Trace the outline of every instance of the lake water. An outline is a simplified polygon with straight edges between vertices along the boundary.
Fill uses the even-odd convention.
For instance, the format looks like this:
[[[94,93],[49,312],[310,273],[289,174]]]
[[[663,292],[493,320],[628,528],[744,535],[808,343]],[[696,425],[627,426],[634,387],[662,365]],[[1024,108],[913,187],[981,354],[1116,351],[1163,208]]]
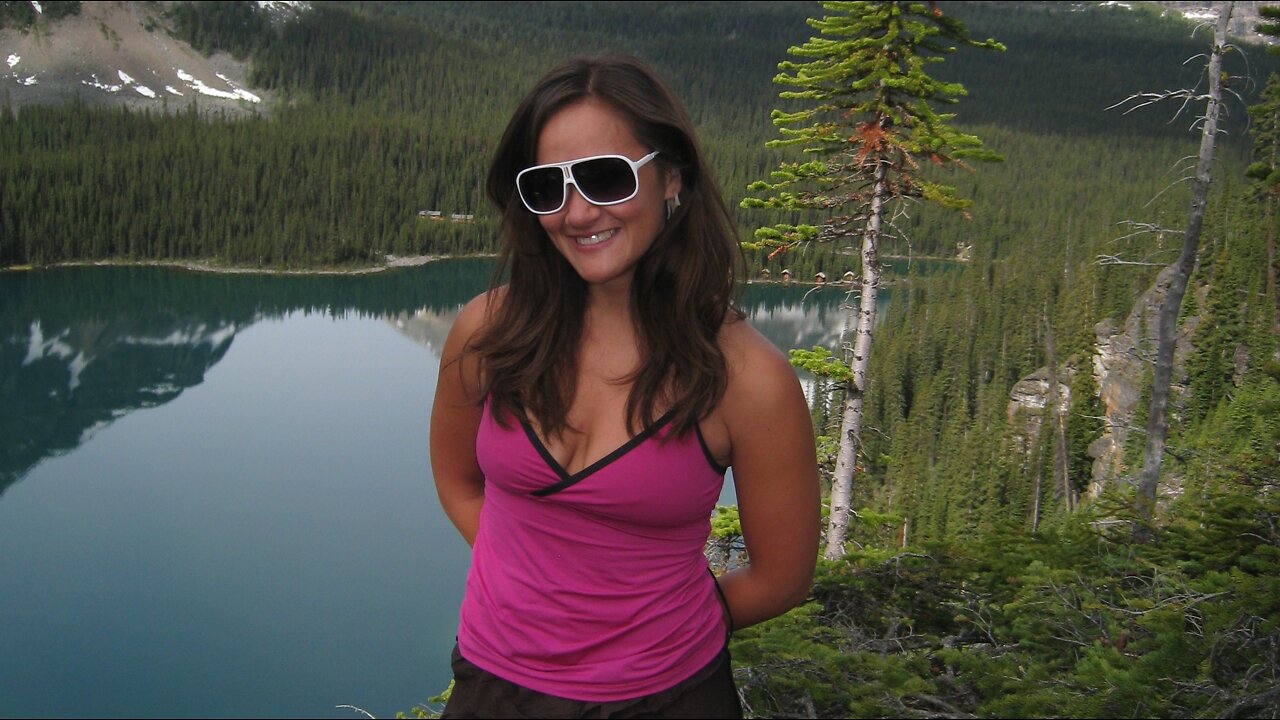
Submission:
[[[0,717],[364,717],[344,704],[390,718],[444,689],[468,558],[467,548],[438,507],[428,464],[428,424],[441,344],[460,305],[487,285],[490,262],[462,259],[368,276],[263,276],[206,274],[156,268],[74,268],[0,275]],[[839,289],[752,285],[743,298],[752,322],[781,347],[835,346],[843,316]]]

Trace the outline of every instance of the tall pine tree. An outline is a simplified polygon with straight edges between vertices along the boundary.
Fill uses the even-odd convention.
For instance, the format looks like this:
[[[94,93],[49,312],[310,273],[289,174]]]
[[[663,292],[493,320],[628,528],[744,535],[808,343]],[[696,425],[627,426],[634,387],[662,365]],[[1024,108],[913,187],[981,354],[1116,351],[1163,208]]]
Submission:
[[[929,179],[921,164],[944,165],[962,160],[998,160],[977,137],[957,131],[950,125],[953,115],[935,113],[931,103],[953,103],[966,93],[961,85],[932,78],[925,69],[954,51],[956,44],[1003,51],[995,40],[974,41],[960,22],[944,15],[935,2],[823,2],[827,16],[808,21],[821,34],[789,52],[802,60],[781,62],[774,82],[794,89],[780,92],[781,99],[803,101],[805,108],[791,112],[774,110],[772,117],[783,138],[768,142],[769,147],[799,147],[811,160],[782,163],[770,181],[756,181],[747,188],[758,196],[744,200],[742,206],[826,214],[823,225],[784,223],[757,231],[755,248],[780,253],[811,242],[838,242],[861,234],[861,287],[855,339],[846,351],[845,393],[839,451],[832,486],[825,556],[834,560],[843,554],[851,507],[852,480],[860,441],[867,373],[881,276],[878,243],[908,200],[922,199],[960,211],[969,205],[952,188]],[[792,351],[798,362],[808,365],[827,360],[808,351]]]

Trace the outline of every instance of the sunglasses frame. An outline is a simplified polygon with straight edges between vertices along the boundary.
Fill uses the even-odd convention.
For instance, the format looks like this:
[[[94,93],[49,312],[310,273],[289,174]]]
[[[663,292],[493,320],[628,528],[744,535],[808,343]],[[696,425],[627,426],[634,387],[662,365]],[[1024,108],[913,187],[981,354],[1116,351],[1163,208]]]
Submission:
[[[585,157],[558,163],[551,163],[529,167],[519,172],[516,177],[516,188],[523,205],[532,213],[538,215],[551,215],[563,210],[568,201],[569,193],[566,186],[573,184],[579,195],[592,204],[598,206],[610,206],[623,203],[632,199],[638,194],[640,186],[639,169],[655,158],[660,152],[655,150],[639,160],[632,160],[624,155],[610,154]],[[616,159],[624,161],[630,168],[634,182],[634,188],[631,193],[621,199],[604,202],[595,201],[584,192],[574,177],[572,167],[580,163],[603,159]],[[551,168],[560,168],[563,181],[561,202],[554,210],[540,211],[534,209],[524,195],[519,180],[528,172]]]

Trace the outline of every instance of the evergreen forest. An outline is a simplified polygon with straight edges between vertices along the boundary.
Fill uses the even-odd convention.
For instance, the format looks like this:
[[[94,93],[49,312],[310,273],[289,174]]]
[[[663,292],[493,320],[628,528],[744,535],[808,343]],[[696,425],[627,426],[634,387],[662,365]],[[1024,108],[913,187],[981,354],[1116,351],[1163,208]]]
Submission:
[[[1176,259],[1190,199],[1185,163],[1198,148],[1194,107],[1160,104],[1125,112],[1131,95],[1200,85],[1212,33],[1149,3],[941,2],[937,8],[1007,47],[1003,54],[958,50],[928,70],[968,91],[948,112],[1004,161],[924,170],[974,202],[964,214],[908,204],[880,245],[903,290],[881,323],[870,362],[865,425],[855,473],[854,512],[844,558],[820,561],[809,602],[780,618],[736,633],[731,646],[744,708],[756,717],[1280,717],[1280,320],[1274,210],[1280,61],[1259,46],[1240,44],[1226,57],[1229,94],[1198,259],[1182,309],[1172,411],[1158,510],[1146,541],[1134,542],[1133,482],[1141,468],[1153,316],[1164,286],[1161,271]],[[773,81],[781,61],[814,33],[805,20],[826,12],[818,2],[331,2],[275,24],[239,2],[174,3],[168,18],[174,33],[204,52],[226,51],[249,62],[249,81],[284,98],[260,116],[232,119],[191,104],[156,114],[104,108],[85,100],[59,106],[0,107],[0,268],[91,261],[185,261],[270,269],[379,267],[387,256],[488,254],[496,248],[497,219],[482,193],[488,157],[518,99],[537,77],[567,55],[615,48],[634,53],[657,67],[688,106],[739,226],[752,281],[791,270],[797,282],[858,271],[858,253],[839,243],[810,243],[779,254],[753,244],[754,229],[782,222],[819,222],[816,213],[739,208],[747,187],[789,158],[769,114],[793,109]],[[820,380],[811,401],[824,473],[834,462],[840,385]],[[714,523],[712,548],[728,563],[742,547],[735,511],[722,508]],[[463,222],[420,220],[420,210],[472,216]],[[946,270],[926,272],[921,259],[949,261]],[[815,292],[850,292],[834,283]]]

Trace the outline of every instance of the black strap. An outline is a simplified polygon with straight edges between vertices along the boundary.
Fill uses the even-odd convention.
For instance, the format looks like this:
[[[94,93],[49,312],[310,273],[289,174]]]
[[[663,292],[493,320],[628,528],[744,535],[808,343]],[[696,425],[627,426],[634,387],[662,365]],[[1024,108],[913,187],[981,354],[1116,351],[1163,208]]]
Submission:
[[[708,570],[712,577],[715,588],[721,602],[725,610],[725,615],[727,619],[727,624],[726,641],[735,629],[731,610],[726,597],[718,581],[718,578],[709,566]]]

